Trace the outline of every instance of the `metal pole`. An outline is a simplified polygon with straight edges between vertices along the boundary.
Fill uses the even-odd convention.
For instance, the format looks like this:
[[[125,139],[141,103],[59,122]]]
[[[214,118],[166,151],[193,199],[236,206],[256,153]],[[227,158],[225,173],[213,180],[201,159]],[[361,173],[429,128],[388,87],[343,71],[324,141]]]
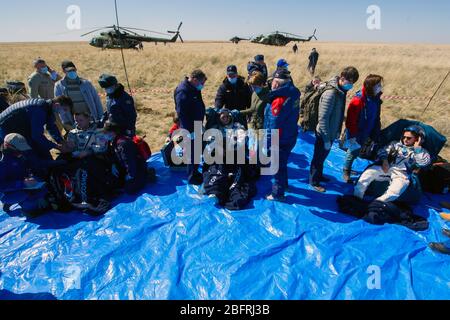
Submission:
[[[432,101],[436,95],[443,85],[450,74],[450,71],[449,71],[442,82],[441,83],[440,85],[431,98],[428,104],[424,110],[422,114],[422,118],[423,116],[429,107]]]
[[[133,95],[130,84],[127,70],[124,53],[122,46],[121,47],[121,52],[123,65],[127,83],[130,94],[131,95]],[[120,28],[118,12],[117,4],[117,0],[114,0],[115,5],[115,9],[117,25],[119,32],[120,35]]]

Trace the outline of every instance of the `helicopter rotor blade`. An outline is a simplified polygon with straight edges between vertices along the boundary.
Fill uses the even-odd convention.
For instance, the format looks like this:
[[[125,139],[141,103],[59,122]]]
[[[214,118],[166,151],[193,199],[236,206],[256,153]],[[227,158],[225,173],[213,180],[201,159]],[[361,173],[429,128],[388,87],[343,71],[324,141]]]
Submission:
[[[180,22],[180,23],[177,30],[179,32],[183,24],[183,22]]]
[[[128,29],[123,27],[119,27],[120,30],[123,30],[137,36],[142,36],[137,33]]]
[[[96,32],[102,30],[114,28],[116,26],[106,26],[108,27],[99,28],[89,32],[81,35],[81,37],[84,37],[85,36]]]
[[[182,37],[181,36],[180,34],[179,36],[181,43],[184,43],[184,41]]]
[[[164,33],[150,30],[137,28],[127,27],[120,27],[122,28],[130,30],[134,30],[146,32],[149,32],[161,35],[167,35],[167,33]]]

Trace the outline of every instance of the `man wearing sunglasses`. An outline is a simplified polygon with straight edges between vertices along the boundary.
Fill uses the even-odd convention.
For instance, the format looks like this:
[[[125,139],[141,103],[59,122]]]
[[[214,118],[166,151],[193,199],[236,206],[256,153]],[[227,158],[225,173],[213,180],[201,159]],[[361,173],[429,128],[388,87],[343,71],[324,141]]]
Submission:
[[[391,202],[395,201],[406,191],[410,184],[410,176],[414,170],[427,167],[431,164],[431,156],[422,146],[425,141],[425,132],[420,126],[411,126],[404,130],[402,138],[400,142],[393,142],[386,148],[381,150],[378,156],[382,165],[377,165],[370,168],[364,172],[355,188],[355,196],[362,199],[372,182],[377,181],[389,181],[390,185],[386,193],[376,200],[386,202]]]

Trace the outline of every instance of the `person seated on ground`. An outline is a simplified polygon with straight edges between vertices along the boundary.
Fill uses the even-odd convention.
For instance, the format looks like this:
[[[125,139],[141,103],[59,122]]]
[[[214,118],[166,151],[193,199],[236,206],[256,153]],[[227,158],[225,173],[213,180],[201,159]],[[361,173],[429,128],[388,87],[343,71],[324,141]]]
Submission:
[[[206,149],[209,156],[216,160],[216,155],[220,161],[214,161],[214,163],[205,163],[204,168],[204,193],[209,196],[217,198],[217,204],[231,210],[240,210],[244,208],[256,194],[256,186],[253,178],[255,175],[252,171],[252,167],[246,163],[246,157],[248,152],[246,133],[244,125],[235,120],[230,110],[223,109],[218,112],[219,121],[214,123],[210,128],[221,131],[223,141],[217,141],[210,137],[205,137],[209,144]],[[224,151],[222,155],[217,154],[220,150]],[[228,155],[233,154],[232,160]]]
[[[440,253],[450,255],[450,242],[441,243],[437,243],[433,242],[434,243],[430,243],[430,248],[435,251]],[[443,229],[443,235],[444,235],[450,238],[450,230],[447,229]]]
[[[147,166],[147,160],[142,157],[133,141],[126,133],[127,129],[120,125],[109,121],[105,123],[104,132],[110,136],[110,145],[111,159],[113,159],[113,174],[118,177],[124,189],[127,194],[136,194],[143,189],[148,181],[148,176],[149,170]]]
[[[74,159],[83,159],[90,156],[97,154],[103,154],[107,152],[108,146],[107,139],[101,139],[100,135],[104,135],[103,132],[98,129],[97,123],[90,121],[92,120],[90,115],[85,113],[74,113],[74,121],[76,125],[76,128],[70,131],[67,137],[67,140],[74,144],[74,149],[71,155]]]
[[[173,124],[169,131],[168,137],[166,139],[165,144],[169,144],[173,137],[173,136],[176,131],[181,129],[180,125],[180,121],[177,113],[174,113],[173,116]]]
[[[376,200],[383,202],[393,202],[400,198],[403,193],[407,190],[411,182],[410,176],[415,170],[428,167],[431,163],[431,156],[422,146],[425,141],[425,131],[420,127],[416,126],[412,126],[405,129],[402,138],[400,142],[393,142],[385,148],[380,150],[378,157],[382,164],[371,167],[364,172],[356,185],[354,195],[362,200],[366,192],[373,181],[390,181],[388,190],[380,197]]]
[[[119,125],[125,129],[125,134],[130,137],[134,137],[136,133],[136,126],[137,114],[133,97],[126,92],[123,85],[119,83],[116,77],[106,74],[102,74],[98,82],[100,86],[105,89],[107,95],[106,102],[107,107],[106,118],[104,122],[108,120]]]
[[[305,88],[305,94],[312,92],[318,89],[322,83],[322,81],[321,77],[317,76],[315,76],[311,81]]]
[[[249,108],[251,104],[251,99],[252,93],[250,88],[243,77],[239,76],[237,68],[234,64],[227,67],[227,75],[222,84],[219,88],[215,100],[215,106],[216,110],[221,110],[219,109],[226,108],[232,110],[245,110]]]
[[[40,157],[48,160],[52,159],[50,152],[53,148],[65,153],[70,153],[74,147],[69,143],[64,142],[60,132],[57,127],[54,112],[63,113],[70,113],[73,105],[71,99],[62,95],[52,100],[34,99],[19,102],[11,106],[0,114],[0,143],[2,143],[5,136],[11,133],[17,133],[25,137],[28,143]],[[55,142],[48,140],[43,133],[45,128]]]
[[[4,195],[2,200],[4,207],[4,211],[8,211],[12,205],[19,204],[25,214],[31,214],[36,210],[43,209],[42,205],[38,200],[45,192],[45,180],[48,178],[49,170],[54,167],[64,165],[64,161],[49,161],[39,158],[28,144],[25,138],[19,134],[13,133],[6,136],[3,143],[0,148],[0,192]]]
[[[234,140],[237,148],[243,146],[246,142],[246,135],[245,126],[234,119],[232,113],[229,109],[223,108],[218,113],[219,117],[219,121],[213,128],[221,131],[226,140],[231,146]]]

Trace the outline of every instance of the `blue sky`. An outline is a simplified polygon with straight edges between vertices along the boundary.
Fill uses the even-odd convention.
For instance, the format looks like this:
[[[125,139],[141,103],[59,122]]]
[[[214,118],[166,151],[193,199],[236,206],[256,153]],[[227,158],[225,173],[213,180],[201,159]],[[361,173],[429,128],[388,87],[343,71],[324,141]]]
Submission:
[[[450,1],[446,0],[323,0],[319,1],[287,0],[282,1],[276,0],[192,0],[188,1],[176,0],[150,1],[140,0],[118,0],[121,25],[142,28],[158,31],[165,31],[176,28],[180,21],[185,22],[181,33],[186,40],[227,40],[233,36],[251,36],[278,30],[308,36],[317,28],[319,40],[326,41],[387,42],[450,43]],[[113,25],[115,20],[113,0],[44,0],[36,1],[25,0],[3,2],[0,23],[0,42],[27,41],[80,41],[81,31],[68,32],[66,22],[69,16],[66,12],[68,5],[78,5],[81,10],[81,25],[82,31],[89,28]],[[371,31],[367,29],[366,22],[369,16],[366,12],[369,5],[378,5],[381,9],[381,30]]]

